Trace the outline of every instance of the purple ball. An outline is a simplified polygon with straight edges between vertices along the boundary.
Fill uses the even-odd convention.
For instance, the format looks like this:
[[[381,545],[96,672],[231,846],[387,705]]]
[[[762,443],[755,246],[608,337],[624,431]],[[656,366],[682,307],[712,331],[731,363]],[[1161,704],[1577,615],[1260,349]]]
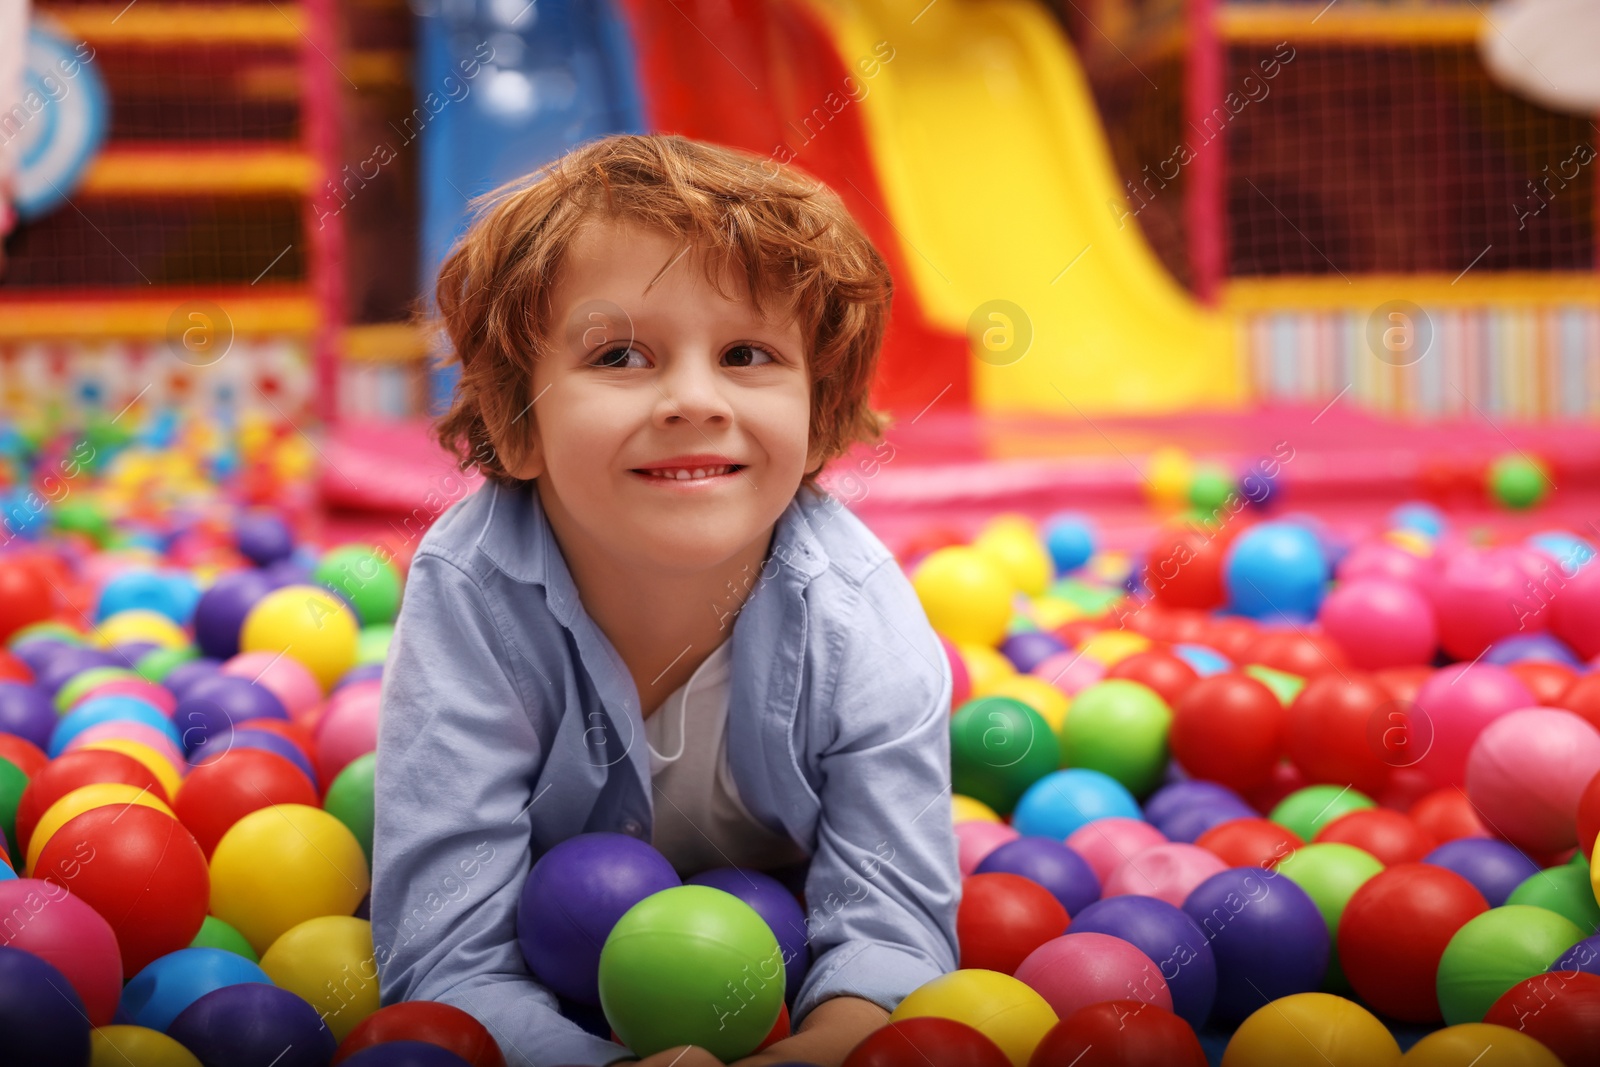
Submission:
[[[1088,862],[1071,848],[1053,838],[1029,835],[1010,840],[992,851],[979,863],[974,873],[1011,873],[1030,879],[1051,892],[1073,918],[1100,898],[1103,887]]]
[[[222,661],[203,657],[181,663],[172,668],[163,679],[162,683],[179,701],[185,697],[191,687],[202,680],[219,675]]]
[[[797,900],[778,880],[763,872],[735,867],[725,867],[705,871],[686,879],[685,884],[705,886],[722,890],[743,900],[766,921],[778,941],[786,969],[786,1000],[792,1001],[799,990],[810,962],[808,933],[804,914]]]
[[[382,680],[383,664],[379,663],[367,663],[353,667],[340,677],[330,692],[335,692],[347,685],[370,680]]]
[[[192,767],[224,760],[229,752],[237,748],[252,748],[270,752],[287,760],[303,773],[320,796],[320,786],[314,766],[303,751],[292,741],[282,735],[262,730],[254,730],[247,727],[224,731],[211,737],[209,741],[187,756]]]
[[[1550,662],[1580,670],[1585,664],[1564,642],[1547,633],[1510,634],[1494,642],[1483,655],[1481,662],[1504,666],[1520,662],[1535,661]]]
[[[264,567],[289,557],[294,549],[294,541],[292,532],[282,518],[270,512],[258,512],[241,516],[235,527],[235,539],[239,551],[259,567]]]
[[[10,733],[29,741],[42,749],[47,747],[51,735],[60,719],[49,697],[35,685],[17,682],[5,681],[0,683],[0,733]]]
[[[268,575],[256,570],[241,570],[222,575],[199,596],[193,615],[193,625],[197,645],[206,656],[223,660],[238,654],[240,633],[246,616],[252,607],[276,587]]]
[[[12,654],[28,666],[36,676],[45,663],[64,650],[81,646],[57,638],[47,637],[38,637],[22,642],[10,650]]]
[[[1422,861],[1454,871],[1469,881],[1482,893],[1491,908],[1501,907],[1517,886],[1540,870],[1537,863],[1509,843],[1495,839],[1468,837],[1446,842],[1425,856]]]
[[[288,714],[280,699],[268,689],[242,677],[216,674],[188,685],[171,718],[182,734],[185,752],[192,755],[212,738],[259,718],[288,719]]]
[[[1071,931],[1107,934],[1128,941],[1152,959],[1169,985],[1174,1012],[1199,1030],[1211,1013],[1217,990],[1217,964],[1206,935],[1183,910],[1155,897],[1124,894],[1098,901],[1073,917]]]
[[[286,989],[262,982],[245,982],[214,989],[190,1003],[168,1026],[166,1033],[192,1053],[207,1067],[227,1067],[239,1064],[271,1064],[275,1067],[326,1067],[337,1049],[337,1039],[310,1003]]]
[[[1548,969],[1552,972],[1565,972],[1580,971],[1592,974],[1600,975],[1600,935],[1595,935],[1577,943],[1564,954]]]
[[[1022,631],[1010,635],[1002,641],[999,650],[1014,666],[1019,673],[1030,673],[1036,666],[1052,656],[1066,650],[1066,645],[1052,634],[1041,631]]]
[[[90,1024],[80,995],[55,966],[35,955],[17,948],[0,947],[0,1033],[7,1035],[0,1051],[6,1063],[26,1064],[36,1067],[80,1067],[90,1061]]]
[[[1242,818],[1259,818],[1259,813],[1244,803],[1218,799],[1198,802],[1195,806],[1183,809],[1153,824],[1171,841],[1192,844],[1209,829],[1222,823]]]
[[[1179,815],[1185,810],[1204,804],[1232,804],[1245,808],[1251,816],[1256,815],[1241,795],[1226,786],[1214,782],[1190,779],[1173,783],[1158,790],[1147,799],[1143,806],[1144,817],[1154,825]]]
[[[285,586],[306,584],[319,585],[314,579],[314,570],[295,560],[283,559],[265,568],[261,571],[272,583],[272,588],[280,588]]]
[[[574,836],[547,850],[532,867],[522,890],[516,916],[516,931],[523,955],[533,974],[558,994],[588,1004],[599,1005],[598,974],[600,952],[614,925],[627,910],[651,894],[683,884],[670,862],[648,843],[620,833],[594,832]]]
[[[1216,964],[1218,986],[1212,1014],[1224,1025],[1236,1025],[1264,1004],[1285,996],[1320,990],[1332,947],[1326,922],[1308,894],[1289,879],[1257,867],[1241,867],[1218,872],[1194,888],[1181,909],[1201,930],[1210,943]]]
[[[341,1061],[341,1067],[471,1067],[470,1063],[442,1046],[426,1042],[409,1040],[386,1042],[364,1048]]]
[[[137,641],[119,643],[113,646],[113,651],[131,665],[135,665],[146,655],[163,647],[155,642]]]
[[[106,650],[79,646],[70,646],[51,656],[35,670],[35,683],[52,697],[75,675],[83,671],[99,667],[115,666],[122,667],[128,666],[115,654]]]

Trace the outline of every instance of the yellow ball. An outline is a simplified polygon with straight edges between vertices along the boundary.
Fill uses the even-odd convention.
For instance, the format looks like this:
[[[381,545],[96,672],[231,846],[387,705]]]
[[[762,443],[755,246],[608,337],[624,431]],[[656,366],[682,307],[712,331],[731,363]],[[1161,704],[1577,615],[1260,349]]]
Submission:
[[[961,794],[952,794],[952,807],[953,823],[972,821],[1003,822],[1001,816],[983,802]]]
[[[95,635],[102,645],[138,642],[151,642],[166,648],[183,648],[191,644],[191,640],[180,625],[166,615],[148,609],[128,609],[112,614],[98,624]]]
[[[1146,493],[1151,503],[1159,508],[1178,508],[1187,504],[1190,487],[1194,476],[1194,463],[1187,453],[1177,448],[1163,447],[1152,454],[1145,468]]]
[[[1086,617],[1086,613],[1078,606],[1062,599],[1046,596],[1033,599],[1029,612],[1033,621],[1043,631],[1053,631],[1066,623],[1076,621]]]
[[[260,809],[243,817],[224,834],[212,855],[210,913],[235,927],[260,954],[288,930],[317,916],[351,916],[370,887],[370,874],[362,848],[353,833],[334,816],[321,809],[299,804],[279,804]]]
[[[1434,1031],[1412,1046],[1398,1062],[1405,1067],[1538,1067],[1561,1067],[1561,1060],[1544,1045],[1521,1031],[1487,1023],[1465,1023]]]
[[[1130,571],[1130,560],[1127,552],[1107,550],[1097,554],[1090,562],[1086,570],[1090,577],[1106,582],[1121,584]]]
[[[172,809],[147,789],[124,783],[93,783],[68,792],[46,809],[34,829],[28,843],[26,858],[27,869],[32,872],[38,857],[51,837],[75,816],[102,806],[135,804],[148,807],[175,818]]]
[[[1064,693],[1044,679],[1032,675],[1014,674],[997,682],[985,695],[1009,696],[1019,700],[1031,707],[1045,719],[1053,733],[1059,734],[1063,723],[1067,717],[1070,700]]]
[[[1053,561],[1039,538],[1036,530],[1027,519],[1005,517],[990,524],[973,543],[972,547],[988,557],[1007,573],[1015,587],[1031,596],[1039,596],[1045,591],[1054,575]]]
[[[114,751],[131,757],[146,767],[159,782],[169,800],[175,799],[182,780],[179,769],[155,749],[139,741],[116,737],[108,737],[85,743],[80,748]]]
[[[1388,531],[1384,534],[1384,538],[1420,558],[1430,558],[1434,552],[1434,544],[1427,536],[1419,531],[1408,529],[1397,529]]]
[[[974,1027],[998,1045],[1015,1067],[1026,1067],[1034,1050],[1045,1035],[1060,1020],[1042,996],[1014,977],[994,971],[973,968],[956,970],[925,983],[906,996],[891,1014],[889,1022],[918,1017],[935,1017],[951,1019]]]
[[[1079,650],[1083,655],[1096,660],[1108,667],[1150,647],[1151,639],[1141,634],[1127,630],[1105,630],[1091,635],[1080,644]]]
[[[337,1041],[343,1042],[353,1028],[379,1008],[379,984],[370,922],[345,915],[327,915],[301,922],[278,937],[260,958],[260,965],[275,985],[297,994],[318,1010]]]
[[[1384,1024],[1364,1008],[1350,1000],[1326,993],[1310,992],[1279,998],[1254,1011],[1238,1028],[1226,1048],[1221,1062],[1224,1067],[1387,1067],[1400,1061],[1400,1050],[1396,1040]]]
[[[1017,673],[1011,661],[990,645],[958,644],[958,650],[967,669],[971,699],[989,695],[993,688]]]
[[[273,591],[259,601],[246,616],[240,635],[240,647],[243,652],[263,651],[286,654],[307,668],[326,693],[354,663],[358,644],[359,626],[354,614],[344,602],[328,590],[313,585],[292,585]]]
[[[111,1025],[94,1028],[91,1032],[91,1057],[88,1067],[201,1067],[200,1061],[180,1043],[163,1033],[140,1026],[122,1025]]]
[[[935,550],[917,566],[911,582],[934,629],[957,644],[997,645],[1004,636],[1012,615],[1013,584],[1007,573],[987,555],[969,547],[952,546]]]

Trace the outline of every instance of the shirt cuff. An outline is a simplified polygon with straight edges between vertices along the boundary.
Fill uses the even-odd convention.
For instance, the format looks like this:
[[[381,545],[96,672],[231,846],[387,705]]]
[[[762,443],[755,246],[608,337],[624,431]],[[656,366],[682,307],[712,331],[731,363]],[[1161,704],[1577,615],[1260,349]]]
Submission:
[[[873,1002],[891,1013],[904,997],[922,985],[946,972],[922,954],[902,946],[870,941],[849,941],[829,949],[812,964],[790,1014],[796,1031],[809,1012],[825,999],[840,995],[854,996]]]

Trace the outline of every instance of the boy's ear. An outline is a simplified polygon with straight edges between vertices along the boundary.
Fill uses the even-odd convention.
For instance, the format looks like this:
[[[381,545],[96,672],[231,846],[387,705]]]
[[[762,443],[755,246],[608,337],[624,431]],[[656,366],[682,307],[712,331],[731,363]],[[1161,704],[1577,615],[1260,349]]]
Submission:
[[[514,461],[508,453],[502,451],[502,463],[509,475],[520,480],[531,480],[543,474],[545,465],[538,435],[525,422],[521,425],[528,431],[518,450],[519,455]]]

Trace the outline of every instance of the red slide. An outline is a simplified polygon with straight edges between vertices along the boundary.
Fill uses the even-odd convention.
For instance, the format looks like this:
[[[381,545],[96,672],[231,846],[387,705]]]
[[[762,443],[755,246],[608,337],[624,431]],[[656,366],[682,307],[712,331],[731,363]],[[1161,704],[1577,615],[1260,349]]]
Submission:
[[[841,57],[823,27],[801,5],[772,0],[621,0],[637,53],[649,127],[746,149],[804,169],[832,186],[889,263],[897,288],[873,399],[874,405],[911,418],[937,400],[939,408],[971,404],[967,338],[929,325],[916,299],[899,240],[882,206],[884,202],[871,162],[859,108],[881,64],[894,56],[891,43],[880,44],[876,55]]]

